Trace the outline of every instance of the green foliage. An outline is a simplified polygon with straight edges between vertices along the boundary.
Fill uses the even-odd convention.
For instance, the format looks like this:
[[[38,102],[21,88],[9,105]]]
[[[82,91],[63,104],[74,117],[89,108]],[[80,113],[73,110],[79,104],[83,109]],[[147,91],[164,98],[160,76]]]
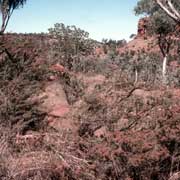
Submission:
[[[71,68],[73,59],[76,56],[80,55],[84,55],[89,54],[92,50],[94,45],[94,41],[90,39],[89,38],[89,33],[75,26],[66,26],[62,23],[56,23],[53,28],[51,28],[49,29],[49,33],[54,39],[55,40],[53,44],[54,45],[53,50],[56,57],[57,58],[62,60],[64,62],[60,62],[61,64],[67,66],[65,67]]]
[[[11,127],[11,133],[24,133],[28,130],[32,130],[37,128],[41,126],[42,128],[42,122],[44,119],[46,114],[39,111],[37,107],[40,102],[33,102],[31,99],[32,96],[41,90],[42,86],[41,82],[47,79],[48,73],[49,71],[45,64],[38,67],[34,67],[35,59],[34,55],[32,58],[25,55],[21,57],[19,54],[9,52],[8,55],[4,55],[0,62],[0,80],[1,78],[0,85],[0,126],[3,126],[9,128]]]
[[[157,4],[156,4],[154,0],[139,0],[137,3],[136,7],[134,9],[136,15],[142,15],[140,14],[147,15],[153,15],[154,13],[155,12],[159,10],[160,9]]]
[[[61,50],[66,52],[65,55],[67,56],[71,55],[75,55],[77,54],[81,51],[85,50],[86,41],[88,40],[89,34],[89,33],[81,29],[76,27],[77,26],[66,26],[62,23],[56,23],[54,26],[54,28],[50,28],[49,31],[50,34],[53,35],[54,38],[58,39],[59,43],[61,43]]]
[[[104,53],[109,55],[107,56],[111,59],[114,59],[118,54],[118,48],[120,48],[126,45],[127,43],[125,39],[120,40],[116,40],[108,39],[110,40],[106,39],[102,39],[102,44],[103,44],[102,48],[103,46],[103,51],[106,52]]]
[[[173,20],[173,19],[168,16],[159,6],[154,0],[139,0],[135,8],[134,9],[136,15],[146,15],[150,17],[149,20],[150,20],[148,29],[151,34],[155,33],[156,34],[167,34],[174,31],[176,24]],[[178,3],[178,0],[174,0],[173,2],[176,6],[179,10],[180,8],[180,7]]]
[[[175,21],[173,21],[163,13],[156,12],[151,18],[150,21],[151,19],[151,27],[150,25],[149,29],[151,32],[155,32],[157,34],[167,34],[174,31],[175,27],[176,24],[173,22]]]
[[[136,7],[134,9],[136,15],[149,15],[147,16],[151,15],[150,16],[154,15],[154,13],[159,12],[159,13],[164,13],[165,14],[164,10],[163,12],[162,12],[161,8],[159,6],[155,1],[156,0],[139,0],[137,3]],[[176,10],[180,10],[180,5],[179,0],[172,0],[173,5],[178,9]]]
[[[175,43],[174,37],[173,39],[171,33],[175,34],[176,26],[179,21],[178,20],[178,14],[176,18],[176,15],[178,10],[180,10],[180,6],[178,2],[180,0],[167,1],[163,1],[147,0],[139,0],[134,10],[135,10],[135,14],[139,15],[141,14],[145,14],[149,16],[149,24],[147,30],[152,34],[157,34],[158,36],[158,44],[161,52],[164,58],[163,61],[163,66],[162,71],[164,84],[167,80],[166,76],[167,70],[166,72],[167,66],[167,58],[169,54],[171,46]],[[174,6],[175,7],[177,8],[175,10]]]

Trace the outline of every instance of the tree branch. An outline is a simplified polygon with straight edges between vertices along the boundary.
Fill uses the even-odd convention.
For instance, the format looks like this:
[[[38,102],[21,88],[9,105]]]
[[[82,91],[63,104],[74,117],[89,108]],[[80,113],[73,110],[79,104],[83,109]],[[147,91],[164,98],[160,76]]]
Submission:
[[[170,8],[170,10],[166,7],[165,6],[161,1],[162,0],[156,0],[157,4],[159,5],[161,9],[165,11],[167,15],[173,19],[175,21],[179,23],[180,23],[180,15],[174,7],[172,3],[171,4],[170,0],[167,0],[169,8]]]
[[[180,19],[180,14],[175,8],[171,1],[172,0],[169,0],[167,1],[169,6],[174,14]]]

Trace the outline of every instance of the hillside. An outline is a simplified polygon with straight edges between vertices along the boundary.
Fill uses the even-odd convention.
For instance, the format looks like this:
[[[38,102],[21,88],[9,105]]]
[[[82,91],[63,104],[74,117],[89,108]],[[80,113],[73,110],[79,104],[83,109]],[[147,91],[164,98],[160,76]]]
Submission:
[[[85,51],[83,48],[79,54],[67,58],[60,54],[57,48],[62,46],[51,36],[35,34],[28,35],[18,34],[7,34],[1,42],[5,42],[1,46],[2,51],[0,57],[0,159],[0,179],[5,180],[58,180],[62,179],[75,180],[111,180],[137,180],[178,180],[179,175],[180,143],[180,75],[179,56],[174,49],[169,61],[167,84],[163,85],[161,72],[162,58],[155,41],[155,37],[144,37],[143,31],[137,31],[142,33],[119,49],[116,55],[108,54],[98,57],[96,48],[102,44],[96,42],[96,46]],[[172,62],[176,62],[177,66],[173,66]]]

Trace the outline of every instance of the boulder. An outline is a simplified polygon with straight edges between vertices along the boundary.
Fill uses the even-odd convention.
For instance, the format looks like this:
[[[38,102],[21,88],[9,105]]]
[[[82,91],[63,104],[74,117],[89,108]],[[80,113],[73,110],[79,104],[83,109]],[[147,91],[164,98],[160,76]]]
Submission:
[[[54,81],[47,83],[44,90],[38,97],[39,99],[43,98],[43,102],[39,105],[39,109],[47,113],[51,116],[62,117],[69,112],[69,109],[70,107],[67,100],[66,95],[63,89],[63,86],[57,81]]]

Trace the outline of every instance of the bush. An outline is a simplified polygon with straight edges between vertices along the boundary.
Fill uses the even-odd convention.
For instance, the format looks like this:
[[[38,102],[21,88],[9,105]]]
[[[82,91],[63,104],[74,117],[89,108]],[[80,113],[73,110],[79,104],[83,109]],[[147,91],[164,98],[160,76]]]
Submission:
[[[37,110],[37,106],[38,102],[31,102],[30,98],[34,94],[41,90],[42,85],[41,81],[45,80],[48,73],[47,69],[44,65],[36,66],[34,60],[25,56],[20,58],[12,53],[8,52],[10,54],[0,61],[0,80],[1,78],[0,85],[0,124],[12,129],[12,132],[17,133],[24,133],[28,130],[32,129],[31,130],[39,128],[42,126],[42,122],[45,116],[45,114]]]
[[[54,39],[52,45],[53,45],[52,52],[52,56],[51,58],[53,61],[57,60],[57,62],[66,67],[69,69],[73,68],[72,67],[72,63],[75,56],[86,55],[92,53],[93,48],[95,41],[89,39],[89,33],[75,26],[66,26],[62,23],[56,23],[54,26],[54,28],[50,28],[49,31],[49,33],[53,38]]]

